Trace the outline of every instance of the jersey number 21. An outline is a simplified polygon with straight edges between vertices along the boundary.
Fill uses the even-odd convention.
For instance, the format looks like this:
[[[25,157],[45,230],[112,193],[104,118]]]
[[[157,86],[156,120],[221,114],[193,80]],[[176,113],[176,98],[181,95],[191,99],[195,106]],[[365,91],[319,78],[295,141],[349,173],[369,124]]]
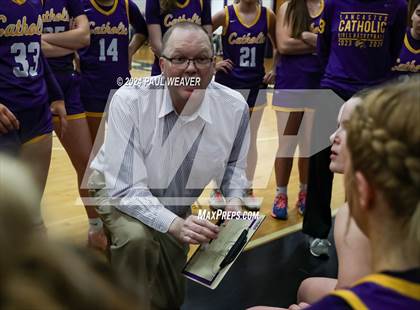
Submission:
[[[240,67],[255,67],[256,65],[256,48],[255,46],[253,47],[241,47],[240,52]]]

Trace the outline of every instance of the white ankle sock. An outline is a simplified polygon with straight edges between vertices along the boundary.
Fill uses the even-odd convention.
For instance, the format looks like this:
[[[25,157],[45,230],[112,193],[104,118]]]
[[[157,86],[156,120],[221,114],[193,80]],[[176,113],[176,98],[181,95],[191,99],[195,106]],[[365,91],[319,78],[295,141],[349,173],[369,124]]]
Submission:
[[[285,187],[277,187],[276,192],[276,194],[282,194],[287,195],[287,186]]]

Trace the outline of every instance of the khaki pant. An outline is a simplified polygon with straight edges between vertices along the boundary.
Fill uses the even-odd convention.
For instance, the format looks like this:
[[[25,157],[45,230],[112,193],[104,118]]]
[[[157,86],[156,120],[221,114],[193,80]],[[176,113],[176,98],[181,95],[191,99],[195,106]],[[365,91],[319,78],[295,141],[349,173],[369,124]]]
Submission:
[[[100,189],[105,186],[103,175],[94,170],[89,179],[89,187],[96,190],[94,195],[97,199],[97,211],[111,235],[111,243],[110,247],[112,267],[122,275],[128,275],[132,276],[141,297],[141,309],[178,309],[184,301],[186,280],[181,273],[187,259],[188,245],[182,244],[170,235],[156,231],[137,220],[121,212],[114,207],[103,203],[108,200],[105,189]]]

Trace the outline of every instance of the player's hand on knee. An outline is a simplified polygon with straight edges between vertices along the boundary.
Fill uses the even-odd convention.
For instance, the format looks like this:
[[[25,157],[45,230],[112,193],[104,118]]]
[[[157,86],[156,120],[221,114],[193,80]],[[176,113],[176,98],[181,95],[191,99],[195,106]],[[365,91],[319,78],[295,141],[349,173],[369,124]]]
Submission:
[[[65,104],[63,100],[57,100],[52,102],[50,106],[51,112],[54,115],[59,117],[60,127],[60,134],[61,138],[64,137],[67,126],[67,121],[66,117],[67,115],[65,107]]]
[[[226,59],[216,63],[215,67],[216,71],[222,71],[227,74],[231,71],[233,70],[234,64],[230,59]]]
[[[0,134],[5,134],[9,132],[10,131],[19,129],[19,122],[13,113],[4,105],[0,103]]]
[[[169,233],[170,233],[183,243],[194,244],[199,244],[208,243],[211,239],[216,239],[220,228],[216,225],[206,220],[201,219],[194,215],[190,215],[187,219],[176,218],[169,229]]]

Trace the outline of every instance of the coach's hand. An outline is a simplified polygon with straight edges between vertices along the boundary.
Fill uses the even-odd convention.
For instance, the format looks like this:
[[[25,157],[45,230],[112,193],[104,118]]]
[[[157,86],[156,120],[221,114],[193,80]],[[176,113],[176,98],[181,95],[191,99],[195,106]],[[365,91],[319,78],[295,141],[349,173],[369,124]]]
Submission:
[[[60,127],[59,132],[60,138],[64,137],[67,126],[67,121],[66,117],[67,115],[65,107],[65,104],[63,100],[57,100],[52,102],[50,106],[51,112],[54,116],[58,116],[59,118]]]
[[[13,113],[4,105],[0,103],[0,135],[8,133],[10,131],[19,129],[20,124],[19,123],[19,122]]]
[[[222,71],[227,74],[231,71],[233,70],[234,64],[230,59],[226,59],[216,63],[215,67],[216,71]]]
[[[194,244],[200,244],[207,243],[211,240],[217,238],[219,231],[219,227],[205,219],[201,219],[194,215],[190,215],[188,218],[184,219],[178,217],[174,220],[169,228],[168,232],[172,235],[177,239],[183,243]]]

